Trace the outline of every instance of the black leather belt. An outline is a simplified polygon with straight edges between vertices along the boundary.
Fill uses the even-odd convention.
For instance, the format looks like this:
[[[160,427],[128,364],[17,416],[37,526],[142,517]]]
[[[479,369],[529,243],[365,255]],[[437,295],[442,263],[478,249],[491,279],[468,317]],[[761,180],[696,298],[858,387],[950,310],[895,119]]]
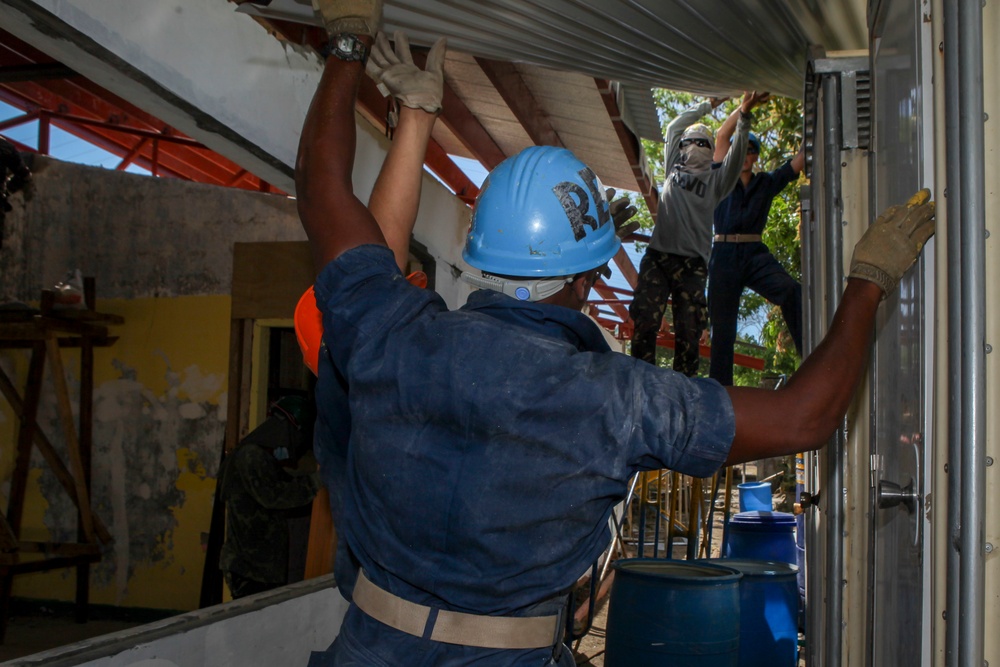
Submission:
[[[717,234],[713,237],[715,242],[739,243],[746,242],[761,242],[762,238],[761,234]]]

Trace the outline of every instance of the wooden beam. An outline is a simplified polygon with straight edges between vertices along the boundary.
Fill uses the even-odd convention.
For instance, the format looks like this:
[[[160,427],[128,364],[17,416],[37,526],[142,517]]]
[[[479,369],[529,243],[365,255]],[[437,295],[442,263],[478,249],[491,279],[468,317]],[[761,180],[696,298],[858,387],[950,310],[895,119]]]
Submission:
[[[469,206],[473,205],[480,190],[454,162],[437,142],[431,140],[428,145],[425,164],[454,191],[456,196]]]
[[[20,533],[30,460],[31,447],[37,425],[37,413],[41,395],[46,347],[44,342],[38,341],[34,346],[29,365],[27,384],[22,409],[18,415],[20,420],[15,468],[11,482],[7,513],[7,521],[14,535],[19,537]]]
[[[61,355],[55,335],[51,333],[46,342],[46,350],[49,361],[51,376],[57,399],[57,408],[63,428],[64,436],[76,488],[82,526],[87,542],[95,542],[94,528],[84,467],[79,444],[78,434],[74,422],[68,387]]]
[[[630,287],[634,290],[638,283],[638,273],[631,259],[624,248],[621,246],[613,258],[616,265],[622,273]]]
[[[36,427],[32,431],[33,441],[49,465],[52,471],[75,505],[79,507],[79,501],[72,475],[63,462],[55,448],[42,431]],[[0,368],[0,391],[14,410],[15,414],[24,415],[25,405],[9,377]],[[94,514],[94,529],[99,540],[106,545],[112,541],[112,536],[98,516]]]
[[[491,170],[508,157],[485,128],[445,80],[444,86],[443,107],[439,120],[444,124],[487,170]],[[416,48],[413,52],[414,62],[423,68],[426,63],[426,52]]]
[[[658,205],[658,192],[646,169],[645,157],[638,139],[625,124],[619,106],[614,86],[608,80],[594,78],[595,82],[609,115],[620,143],[636,180],[637,190],[643,197],[652,215],[655,216]]]
[[[476,61],[524,128],[535,145],[565,147],[558,134],[513,63],[492,60],[476,57]]]

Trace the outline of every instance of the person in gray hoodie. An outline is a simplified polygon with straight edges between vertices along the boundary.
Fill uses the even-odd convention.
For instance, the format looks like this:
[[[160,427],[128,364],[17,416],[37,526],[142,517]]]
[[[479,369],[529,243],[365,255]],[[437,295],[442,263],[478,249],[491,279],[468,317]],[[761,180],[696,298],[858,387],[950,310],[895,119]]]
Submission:
[[[705,293],[708,261],[711,250],[713,215],[716,206],[731,192],[739,178],[745,156],[753,109],[768,98],[768,93],[746,92],[739,108],[740,115],[732,143],[722,163],[713,163],[714,143],[711,129],[697,122],[726,99],[712,98],[682,112],[668,125],[665,148],[666,177],[662,188],[652,237],[640,265],[638,282],[629,311],[634,327],[631,342],[631,355],[655,365],[657,334],[669,299],[672,305],[673,325],[675,339],[674,370],[690,377],[697,375],[699,358],[699,339],[707,324],[707,305]]]

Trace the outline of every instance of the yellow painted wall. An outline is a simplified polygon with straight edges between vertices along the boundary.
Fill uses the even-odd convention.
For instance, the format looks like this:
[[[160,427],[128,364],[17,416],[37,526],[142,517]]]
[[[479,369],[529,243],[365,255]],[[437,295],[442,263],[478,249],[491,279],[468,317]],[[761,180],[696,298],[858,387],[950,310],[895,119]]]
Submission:
[[[224,437],[228,364],[230,298],[226,296],[189,296],[185,297],[98,301],[98,311],[123,315],[126,324],[111,329],[120,338],[114,346],[95,351],[93,505],[116,540],[104,550],[102,561],[91,568],[91,602],[150,608],[185,610],[197,608],[218,465]],[[76,530],[73,506],[36,449],[33,454],[21,538],[33,540],[73,541]],[[16,576],[13,595],[31,598],[72,600],[75,594],[75,569]],[[6,507],[18,428],[9,404],[0,400],[0,506]],[[38,420],[49,439],[63,452],[63,442],[48,371]],[[28,360],[27,351],[1,351],[0,363],[23,392]],[[63,351],[74,408],[78,396],[79,354],[74,350]]]

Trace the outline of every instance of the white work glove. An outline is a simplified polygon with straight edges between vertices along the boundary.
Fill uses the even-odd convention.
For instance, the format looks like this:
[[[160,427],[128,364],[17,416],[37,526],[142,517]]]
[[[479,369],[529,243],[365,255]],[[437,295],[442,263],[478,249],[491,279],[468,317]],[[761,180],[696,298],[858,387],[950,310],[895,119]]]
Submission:
[[[435,43],[428,53],[424,70],[420,69],[413,61],[407,37],[402,31],[394,32],[395,52],[383,32],[378,34],[370,54],[366,69],[367,73],[377,84],[384,95],[392,95],[404,106],[422,109],[430,113],[439,113],[442,107],[444,77],[443,66],[446,49],[446,41],[443,37]]]
[[[381,23],[383,0],[312,0],[312,6],[322,19],[327,31],[331,36],[343,33],[375,37]]]
[[[929,200],[930,190],[922,189],[910,198],[904,206],[898,205],[890,207],[870,226],[855,247],[851,262],[849,277],[860,278],[877,284],[883,289],[883,298],[893,291],[901,277],[916,260],[926,242],[934,233],[935,204]]]
[[[640,227],[640,223],[636,221],[626,224],[638,211],[631,203],[628,197],[624,197],[614,200],[616,192],[615,188],[607,188],[606,193],[606,197],[609,204],[609,209],[615,228],[616,235],[622,240],[634,232]]]

